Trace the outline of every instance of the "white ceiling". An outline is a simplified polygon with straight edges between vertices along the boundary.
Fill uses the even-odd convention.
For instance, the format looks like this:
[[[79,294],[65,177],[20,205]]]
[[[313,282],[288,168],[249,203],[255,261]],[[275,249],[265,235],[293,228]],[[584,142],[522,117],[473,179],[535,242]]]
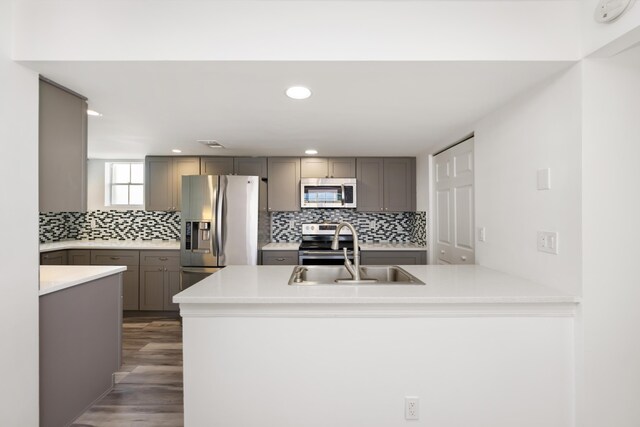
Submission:
[[[102,118],[89,117],[89,158],[141,158],[148,154],[172,154],[170,149],[179,148],[186,154],[263,155],[302,155],[306,148],[316,148],[320,155],[412,155],[445,145],[473,130],[473,123],[505,102],[533,85],[567,67],[571,63],[558,61],[520,62],[473,62],[41,62],[27,64],[45,76],[88,97],[90,108],[103,113]],[[312,97],[303,101],[290,100],[283,93],[290,85],[305,85],[313,91]],[[197,143],[196,139],[215,139],[225,146],[226,150],[214,150]]]

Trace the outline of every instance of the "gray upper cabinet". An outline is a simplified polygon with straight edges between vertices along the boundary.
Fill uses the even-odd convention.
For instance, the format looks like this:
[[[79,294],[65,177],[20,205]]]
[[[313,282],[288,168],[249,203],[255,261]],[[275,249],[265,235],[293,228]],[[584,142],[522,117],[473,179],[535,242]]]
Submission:
[[[330,178],[352,178],[356,177],[356,158],[329,158],[328,161],[328,173]]]
[[[384,180],[384,158],[357,158],[357,210],[365,212],[377,212],[384,211],[384,194],[383,190]]]
[[[266,180],[268,176],[267,159],[263,157],[238,157],[234,159],[234,171],[236,175],[256,176],[260,177],[259,194],[259,210],[263,212],[267,211],[267,199],[268,189]]]
[[[300,158],[278,157],[268,158],[268,211],[300,211]]]
[[[415,158],[406,157],[390,158],[357,158],[358,195],[357,206],[357,211],[376,212],[389,212],[416,211],[416,181]]]
[[[177,157],[147,156],[145,159],[145,209],[150,210],[171,211],[176,210],[180,210],[181,200],[181,177],[184,175],[198,175],[200,172],[200,159],[196,157]]]
[[[41,80],[39,84],[39,212],[85,212],[87,207],[87,105],[86,100],[48,82]]]
[[[301,178],[352,178],[356,176],[356,158],[301,158]]]
[[[230,175],[234,173],[234,157],[200,157],[200,174],[205,175]]]
[[[301,178],[323,178],[328,177],[328,159],[324,158],[301,158]]]
[[[415,158],[384,158],[384,210],[391,212],[412,211],[416,211],[416,171]]]

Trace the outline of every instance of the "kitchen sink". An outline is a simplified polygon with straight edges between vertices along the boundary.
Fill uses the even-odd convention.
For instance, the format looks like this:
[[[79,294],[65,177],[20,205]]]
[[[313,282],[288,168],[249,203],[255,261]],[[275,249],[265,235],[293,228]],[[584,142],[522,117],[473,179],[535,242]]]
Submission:
[[[295,266],[288,283],[290,285],[424,285],[424,283],[403,269],[397,266],[360,266],[361,276],[361,280],[357,281],[352,280],[351,275],[344,266]]]

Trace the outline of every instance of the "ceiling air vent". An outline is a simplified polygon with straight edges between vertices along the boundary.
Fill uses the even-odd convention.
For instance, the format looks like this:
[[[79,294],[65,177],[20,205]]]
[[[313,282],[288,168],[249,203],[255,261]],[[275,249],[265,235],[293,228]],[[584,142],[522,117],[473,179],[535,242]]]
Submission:
[[[223,145],[218,142],[214,140],[197,140],[197,142],[202,144],[210,148],[225,148]]]

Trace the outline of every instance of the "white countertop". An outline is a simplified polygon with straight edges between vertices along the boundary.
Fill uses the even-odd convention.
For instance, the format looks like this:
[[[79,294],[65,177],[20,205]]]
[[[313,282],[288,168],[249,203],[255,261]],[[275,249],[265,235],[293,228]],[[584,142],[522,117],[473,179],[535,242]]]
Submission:
[[[262,250],[285,250],[298,251],[300,243],[301,242],[291,242],[283,243],[271,242],[273,243],[269,243],[262,247]]]
[[[40,243],[40,253],[58,250],[75,249],[109,249],[132,250],[180,250],[180,241],[150,240],[71,240],[49,243]]]
[[[360,243],[360,249],[364,251],[405,251],[410,250],[414,251],[419,250],[427,250],[427,246],[420,245],[413,243]],[[262,250],[288,250],[297,251],[301,242],[279,243],[272,242],[262,247]]]
[[[577,303],[578,298],[520,278],[476,265],[454,266],[426,265],[406,265],[404,269],[426,283],[426,285],[308,285],[288,286],[288,281],[294,266],[230,266],[221,270],[175,296],[174,302],[185,304],[448,304],[517,303]]]
[[[51,265],[53,266],[40,266],[40,287],[39,295],[41,296],[64,289],[125,271],[127,268],[123,266],[65,266]]]

